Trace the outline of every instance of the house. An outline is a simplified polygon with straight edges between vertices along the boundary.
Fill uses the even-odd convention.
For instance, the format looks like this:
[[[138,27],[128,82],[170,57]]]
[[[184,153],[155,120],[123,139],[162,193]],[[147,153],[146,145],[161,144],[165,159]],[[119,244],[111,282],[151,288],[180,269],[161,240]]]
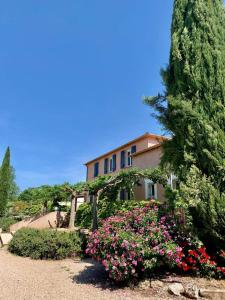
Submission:
[[[116,148],[86,163],[87,172],[86,179],[88,181],[94,180],[96,178],[101,175],[114,174],[122,170],[127,169],[133,167],[137,167],[143,169],[149,168],[153,168],[158,166],[160,162],[162,153],[162,148],[161,143],[168,139],[165,137],[149,133],[145,133],[137,138],[132,140],[127,143]],[[164,189],[162,185],[158,184],[154,184],[151,180],[146,179],[140,181],[140,185],[136,186],[134,191],[135,199],[139,200],[155,198],[155,199],[164,200]],[[121,199],[129,199],[130,197],[127,191],[121,191],[120,196]]]

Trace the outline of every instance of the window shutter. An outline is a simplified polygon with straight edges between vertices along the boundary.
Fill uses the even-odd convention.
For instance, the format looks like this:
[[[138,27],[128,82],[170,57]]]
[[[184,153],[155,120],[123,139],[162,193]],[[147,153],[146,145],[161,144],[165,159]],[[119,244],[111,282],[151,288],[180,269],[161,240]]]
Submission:
[[[99,164],[97,161],[94,166],[94,177],[97,177],[99,173]]]
[[[107,174],[108,172],[108,159],[107,157],[104,161],[104,174]]]
[[[136,145],[133,145],[131,148],[131,154],[136,153]]]
[[[112,156],[113,160],[113,171],[117,170],[116,169],[116,154],[115,154]]]
[[[121,168],[125,168],[125,151],[121,151]]]

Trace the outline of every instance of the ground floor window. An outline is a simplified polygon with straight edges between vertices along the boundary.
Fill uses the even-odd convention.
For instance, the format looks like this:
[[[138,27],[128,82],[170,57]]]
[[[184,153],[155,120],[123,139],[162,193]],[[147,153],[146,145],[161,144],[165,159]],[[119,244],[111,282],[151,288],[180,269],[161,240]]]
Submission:
[[[125,189],[122,189],[119,194],[119,199],[122,200],[130,200],[131,198],[130,191],[126,191]]]
[[[153,199],[151,198],[156,199],[157,197],[157,184],[154,184],[151,180],[147,179],[145,179],[145,198],[148,199]]]

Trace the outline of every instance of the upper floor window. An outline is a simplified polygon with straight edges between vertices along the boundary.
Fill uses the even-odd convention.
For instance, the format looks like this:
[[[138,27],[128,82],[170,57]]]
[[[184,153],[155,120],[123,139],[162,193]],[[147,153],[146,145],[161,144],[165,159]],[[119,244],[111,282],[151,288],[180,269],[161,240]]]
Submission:
[[[127,152],[127,164],[128,166],[132,166],[132,153],[133,155],[136,151],[136,145],[133,145]]]
[[[127,153],[127,166],[132,166],[132,161],[131,150],[128,150]]]
[[[97,177],[99,174],[99,164],[97,161],[94,165],[94,177]]]

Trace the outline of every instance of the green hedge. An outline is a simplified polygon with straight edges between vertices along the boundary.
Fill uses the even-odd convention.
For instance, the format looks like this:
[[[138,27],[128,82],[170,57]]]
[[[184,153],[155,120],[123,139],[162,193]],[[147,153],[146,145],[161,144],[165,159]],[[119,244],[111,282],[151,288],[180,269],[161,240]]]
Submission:
[[[1,217],[0,220],[0,228],[2,228],[3,232],[9,232],[9,229],[11,225],[16,223],[18,221],[11,217]]]
[[[81,254],[81,242],[79,237],[76,233],[61,232],[54,230],[41,230],[28,228],[24,228],[17,231],[13,237],[9,245],[9,251],[17,255],[26,257],[30,257],[33,259],[61,259]]]

